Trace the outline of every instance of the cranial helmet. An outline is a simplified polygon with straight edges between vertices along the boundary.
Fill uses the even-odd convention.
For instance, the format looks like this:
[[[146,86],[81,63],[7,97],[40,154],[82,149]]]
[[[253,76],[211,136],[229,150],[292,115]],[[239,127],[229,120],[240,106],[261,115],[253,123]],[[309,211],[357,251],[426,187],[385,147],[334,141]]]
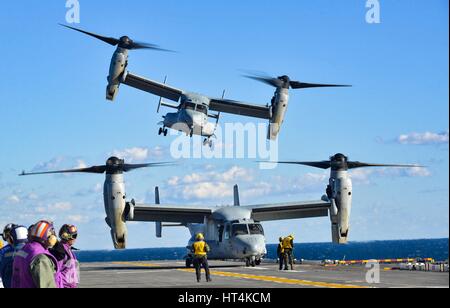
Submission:
[[[197,240],[204,240],[204,235],[202,233],[198,233],[196,237]]]
[[[9,240],[11,235],[11,231],[16,227],[18,226],[14,224],[9,224],[5,226],[2,234],[1,235],[4,241],[8,241]]]
[[[52,238],[56,238],[53,223],[48,221],[40,221],[34,225],[30,228],[30,232],[29,236],[32,241],[34,241],[38,242],[42,244],[46,244],[50,241],[51,241],[55,240]]]
[[[22,226],[17,226],[11,231],[11,235],[13,242],[14,246],[15,245],[23,243],[26,243],[28,238],[28,231],[26,227]]]
[[[59,237],[64,241],[74,240],[77,239],[78,233],[76,226],[67,224],[66,224],[62,226],[59,232]]]

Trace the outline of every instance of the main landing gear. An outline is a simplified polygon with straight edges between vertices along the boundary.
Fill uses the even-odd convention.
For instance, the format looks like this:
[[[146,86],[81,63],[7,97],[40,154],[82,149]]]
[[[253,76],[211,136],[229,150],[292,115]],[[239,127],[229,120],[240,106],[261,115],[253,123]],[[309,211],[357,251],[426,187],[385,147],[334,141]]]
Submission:
[[[250,257],[252,258],[247,258],[246,261],[246,267],[255,267],[260,265],[261,263],[261,259],[257,259],[256,257]]]
[[[213,140],[212,142],[211,138],[205,138],[203,142],[204,147],[205,146],[209,146],[211,149],[213,146]]]
[[[168,132],[168,129],[164,127],[165,128],[159,128],[158,135],[162,135],[167,136]]]

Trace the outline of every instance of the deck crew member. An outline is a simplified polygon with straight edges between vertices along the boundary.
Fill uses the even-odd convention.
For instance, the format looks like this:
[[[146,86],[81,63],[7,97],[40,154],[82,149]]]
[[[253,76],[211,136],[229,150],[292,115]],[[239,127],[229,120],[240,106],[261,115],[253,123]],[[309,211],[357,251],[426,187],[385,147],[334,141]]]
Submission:
[[[25,245],[16,255],[14,259],[13,266],[12,288],[62,288],[61,276],[56,258],[47,250],[56,244],[57,239],[53,225],[53,223],[46,221],[38,221],[30,230],[29,238],[30,242]]]
[[[279,262],[279,270],[281,271],[283,269],[284,257],[283,241],[283,237],[280,237],[279,239],[279,243],[277,249],[277,254]]]
[[[201,282],[201,269],[203,265],[206,273],[206,278],[207,282],[211,282],[210,272],[207,257],[208,252],[209,253],[210,249],[208,245],[205,241],[202,233],[198,233],[196,237],[196,242],[192,246],[192,251],[194,254],[194,259],[193,261],[196,272],[197,282]]]
[[[294,237],[293,235],[289,235],[289,236],[283,239],[282,248],[283,246],[284,254],[284,270],[290,270],[288,269],[288,265],[289,263],[292,271],[294,269],[293,262],[293,257],[294,241]]]
[[[27,241],[28,233],[27,228],[20,226],[16,226],[7,234],[6,239],[11,249],[6,252],[2,257],[0,261],[0,277],[3,283],[4,288],[11,288],[13,263],[16,253],[22,249],[25,245]]]
[[[77,259],[73,251],[73,246],[75,243],[78,236],[78,231],[75,225],[64,224],[61,228],[59,232],[59,236],[60,240],[54,247],[49,250],[53,256],[57,259],[61,274],[63,288],[77,288],[79,281],[79,264]]]

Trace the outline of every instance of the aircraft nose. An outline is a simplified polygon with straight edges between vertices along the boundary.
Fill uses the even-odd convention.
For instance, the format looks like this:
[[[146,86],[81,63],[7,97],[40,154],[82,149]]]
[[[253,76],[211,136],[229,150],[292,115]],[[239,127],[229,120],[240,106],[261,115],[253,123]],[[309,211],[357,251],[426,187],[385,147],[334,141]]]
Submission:
[[[265,250],[265,246],[264,244],[254,240],[249,239],[247,240],[243,240],[241,243],[242,251],[244,255],[248,255],[253,256],[263,255]]]

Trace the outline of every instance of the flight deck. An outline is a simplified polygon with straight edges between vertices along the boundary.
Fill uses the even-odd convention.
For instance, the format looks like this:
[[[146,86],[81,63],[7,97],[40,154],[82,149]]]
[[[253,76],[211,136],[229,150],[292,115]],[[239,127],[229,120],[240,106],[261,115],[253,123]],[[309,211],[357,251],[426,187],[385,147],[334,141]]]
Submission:
[[[326,267],[319,264],[307,264],[297,265],[294,271],[279,271],[276,263],[264,263],[258,267],[245,267],[240,263],[234,262],[210,261],[212,283],[206,283],[203,270],[201,283],[196,282],[194,270],[185,268],[185,261],[147,261],[141,262],[81,263],[81,288],[386,288],[449,288],[449,273],[409,271],[392,270],[392,266],[388,267],[381,265],[380,272],[380,283],[368,283],[366,277],[369,270],[363,265],[357,265],[330,267]]]

